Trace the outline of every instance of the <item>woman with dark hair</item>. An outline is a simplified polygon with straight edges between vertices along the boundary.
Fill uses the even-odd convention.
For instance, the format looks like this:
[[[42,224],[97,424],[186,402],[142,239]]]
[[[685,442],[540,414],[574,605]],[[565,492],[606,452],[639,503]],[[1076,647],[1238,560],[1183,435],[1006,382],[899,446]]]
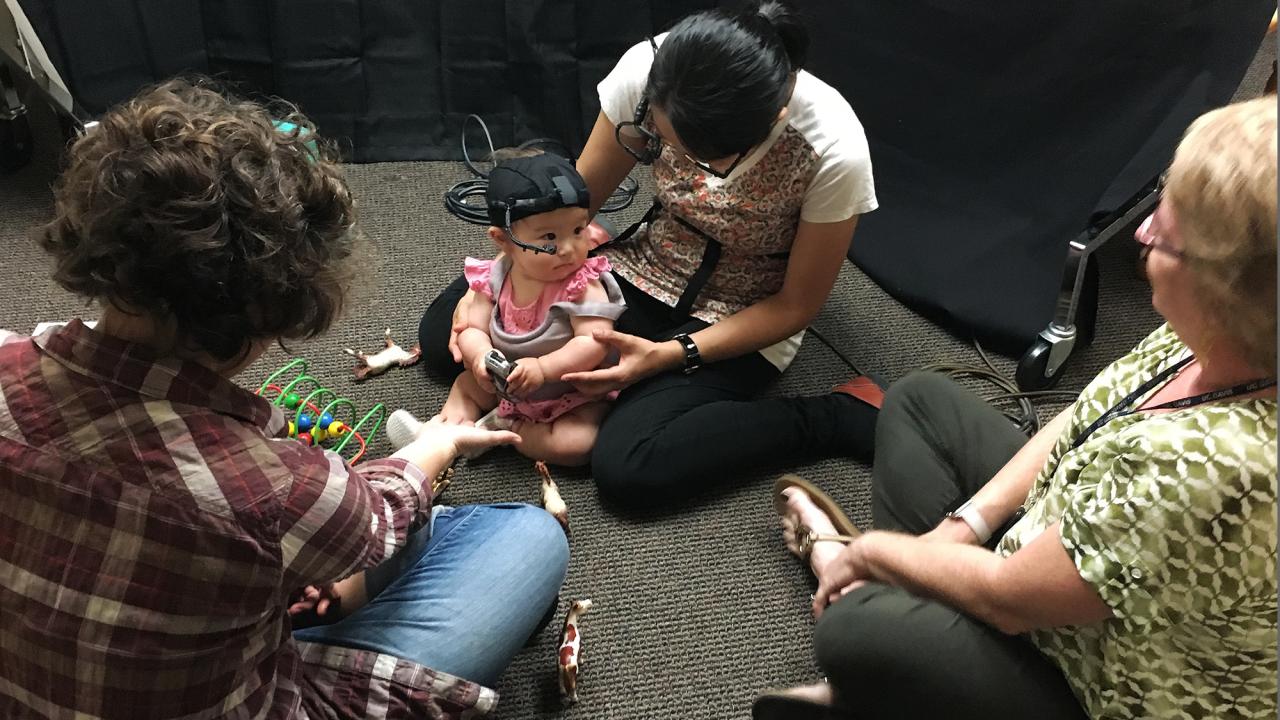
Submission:
[[[666,33],[640,43],[627,51],[599,88],[601,112],[578,163],[596,211],[637,162],[652,164],[657,201],[637,233],[604,246],[629,306],[612,331],[596,335],[621,353],[617,366],[563,377],[588,393],[622,392],[601,428],[592,457],[593,474],[602,495],[625,506],[638,507],[686,496],[747,469],[841,455],[870,458],[880,389],[863,376],[819,397],[756,399],[794,359],[805,329],[827,300],[847,252],[859,216],[877,207],[866,140],[858,118],[838,92],[804,70],[808,39],[796,16],[781,3],[771,1],[730,9],[716,9],[686,17]],[[423,319],[419,338],[430,368],[450,376],[460,371],[449,325],[466,285],[456,281],[431,305]]]
[[[0,332],[0,717],[314,717],[476,717],[497,703],[491,686],[554,603],[567,566],[568,548],[559,524],[541,509],[525,505],[433,507],[431,479],[459,454],[518,440],[515,435],[435,422],[392,457],[349,466],[337,454],[288,438],[282,410],[230,380],[279,339],[317,336],[327,330],[344,306],[359,245],[353,202],[332,151],[296,112],[274,118],[259,104],[235,101],[202,85],[174,80],[113,109],[69,149],[68,166],[55,187],[55,215],[40,233],[59,285],[101,306],[96,329],[76,320],[32,338]],[[292,632],[303,616],[320,626]]]

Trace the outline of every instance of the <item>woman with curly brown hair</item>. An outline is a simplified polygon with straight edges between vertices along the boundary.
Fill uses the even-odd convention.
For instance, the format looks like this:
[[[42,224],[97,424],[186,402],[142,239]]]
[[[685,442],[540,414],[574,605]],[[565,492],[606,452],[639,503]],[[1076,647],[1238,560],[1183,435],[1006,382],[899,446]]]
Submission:
[[[344,306],[358,243],[352,199],[331,151],[295,111],[274,119],[263,106],[233,99],[200,84],[174,80],[110,111],[70,149],[67,168],[55,188],[55,216],[41,231],[41,244],[54,257],[56,282],[102,307],[95,330],[77,320],[32,338],[0,334],[0,717],[452,717],[482,714],[497,702],[491,686],[555,600],[567,563],[567,543],[557,523],[542,510],[523,505],[432,508],[431,478],[462,452],[519,440],[515,436],[437,422],[390,458],[349,466],[334,453],[288,439],[281,410],[229,381],[279,339],[317,336],[327,330]],[[293,632],[291,612],[331,623]]]

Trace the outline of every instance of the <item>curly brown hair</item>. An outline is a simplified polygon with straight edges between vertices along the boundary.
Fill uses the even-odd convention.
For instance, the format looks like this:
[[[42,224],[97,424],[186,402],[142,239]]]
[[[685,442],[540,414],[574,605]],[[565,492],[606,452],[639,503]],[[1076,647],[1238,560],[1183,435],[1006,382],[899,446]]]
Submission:
[[[174,324],[181,345],[224,361],[243,355],[255,340],[312,337],[328,329],[341,312],[352,278],[351,256],[360,237],[355,230],[353,200],[339,168],[334,146],[320,141],[313,125],[293,107],[282,103],[276,112],[217,90],[208,80],[168,80],[107,112],[91,130],[70,148],[66,169],[55,185],[55,217],[39,230],[40,244],[55,260],[54,280],[73,293]]]

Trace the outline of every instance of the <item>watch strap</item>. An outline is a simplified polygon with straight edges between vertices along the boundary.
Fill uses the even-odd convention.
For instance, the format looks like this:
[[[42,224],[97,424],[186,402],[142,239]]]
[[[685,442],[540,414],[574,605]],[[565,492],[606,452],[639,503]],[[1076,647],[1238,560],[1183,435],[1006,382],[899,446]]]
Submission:
[[[985,520],[971,499],[963,504],[956,510],[949,514],[949,517],[955,517],[965,522],[975,534],[980,545],[985,545],[992,536],[992,530]]]
[[[686,374],[691,374],[702,366],[702,359],[697,345],[687,333],[679,333],[672,338],[680,344],[684,352],[684,365],[683,372]]]

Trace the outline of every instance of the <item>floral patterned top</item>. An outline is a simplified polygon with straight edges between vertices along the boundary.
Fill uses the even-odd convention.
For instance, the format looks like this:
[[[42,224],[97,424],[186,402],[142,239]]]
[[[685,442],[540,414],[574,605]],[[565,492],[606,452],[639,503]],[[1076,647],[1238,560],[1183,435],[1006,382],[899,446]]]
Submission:
[[[665,209],[652,224],[621,246],[606,250],[617,274],[651,296],[674,307],[702,260],[706,240],[670,217],[673,212],[722,244],[722,257],[694,304],[690,314],[711,324],[781,290],[791,248],[800,220],[815,223],[839,222],[877,208],[869,153],[863,128],[846,100],[835,90],[807,72],[799,72],[786,119],[723,180],[703,172],[685,156],[666,145],[653,166],[656,194]],[[602,110],[612,122],[631,119],[644,91],[654,52],[646,40],[630,49],[598,87]],[[791,363],[802,334],[761,351],[779,370]]]
[[[1009,556],[1059,520],[1062,542],[1082,576],[1111,608],[1115,617],[1094,625],[1034,631],[1031,640],[1059,666],[1092,718],[1275,718],[1277,685],[1277,504],[1277,403],[1271,399],[1225,400],[1158,414],[1136,412],[1111,420],[1075,449],[1070,448],[1077,435],[1140,385],[1189,354],[1182,342],[1164,325],[1100,375],[1080,394],[1067,428],[1035,482],[1024,507],[1027,513],[1000,542],[999,553]]]

